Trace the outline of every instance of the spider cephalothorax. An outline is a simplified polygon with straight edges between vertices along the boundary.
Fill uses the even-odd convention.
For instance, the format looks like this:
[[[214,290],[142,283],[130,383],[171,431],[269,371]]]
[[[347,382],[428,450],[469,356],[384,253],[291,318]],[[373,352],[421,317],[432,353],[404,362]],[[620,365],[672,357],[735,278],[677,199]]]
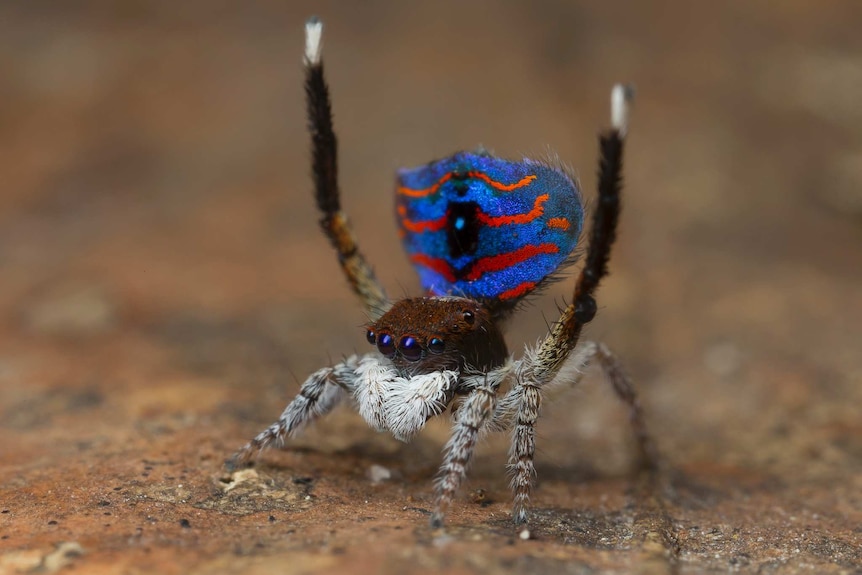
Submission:
[[[315,196],[323,229],[337,251],[345,275],[371,318],[366,335],[376,352],[352,357],[311,374],[278,420],[254,438],[232,458],[231,465],[247,462],[265,447],[282,442],[312,420],[329,412],[342,398],[351,398],[369,426],[407,442],[433,417],[442,413],[460,396],[438,481],[432,524],[441,525],[445,510],[464,480],[480,431],[512,431],[509,467],[512,472],[515,522],[526,522],[526,506],[534,481],[535,429],[544,388],[557,379],[563,364],[570,360],[579,368],[594,358],[606,372],[617,395],[627,404],[637,440],[639,461],[646,466],[652,463],[651,446],[633,387],[610,352],[602,344],[579,342],[582,329],[595,315],[594,291],[605,274],[618,220],[623,143],[627,124],[628,89],[617,85],[612,92],[612,129],[600,137],[599,193],[585,256],[571,302],[540,344],[519,359],[509,357],[500,326],[520,301],[546,284],[570,260],[582,230],[584,215],[580,192],[572,177],[556,167],[530,160],[515,162],[496,158],[484,152],[462,152],[415,169],[399,171],[396,192],[396,216],[405,250],[418,272],[427,296],[390,302],[360,250],[340,204],[337,176],[336,138],[321,58],[322,24],[314,18],[306,24],[306,90],[312,143]],[[575,384],[581,375],[576,369],[567,380]]]
[[[503,336],[487,309],[478,301],[457,297],[420,297],[400,299],[382,316],[370,325],[367,331],[368,342],[377,347],[382,355],[391,361],[402,376],[406,377],[446,370],[464,371],[471,368],[484,371],[498,367],[504,363],[508,354]]]

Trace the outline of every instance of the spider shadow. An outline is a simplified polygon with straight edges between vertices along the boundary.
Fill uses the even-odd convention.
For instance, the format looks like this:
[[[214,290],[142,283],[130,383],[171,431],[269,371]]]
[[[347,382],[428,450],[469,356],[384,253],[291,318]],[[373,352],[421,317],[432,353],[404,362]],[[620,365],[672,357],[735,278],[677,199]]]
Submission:
[[[384,433],[376,433],[358,425],[348,425],[348,435],[353,437],[347,444],[331,444],[327,438],[332,438],[336,431],[330,431],[325,423],[321,422],[301,439],[276,449],[268,450],[266,455],[253,464],[257,469],[268,469],[272,471],[317,475],[325,474],[332,477],[364,477],[373,466],[382,466],[392,474],[392,478],[407,484],[422,485],[422,481],[426,481],[429,488],[442,460],[443,441],[431,436],[420,435],[409,443],[401,442]],[[344,436],[340,429],[338,436]]]

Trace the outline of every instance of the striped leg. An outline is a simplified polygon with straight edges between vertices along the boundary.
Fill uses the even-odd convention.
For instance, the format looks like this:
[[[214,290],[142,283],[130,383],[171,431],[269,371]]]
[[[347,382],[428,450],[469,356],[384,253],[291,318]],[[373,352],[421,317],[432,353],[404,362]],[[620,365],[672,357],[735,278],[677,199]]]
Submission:
[[[506,366],[481,377],[481,381],[474,385],[467,384],[472,390],[458,409],[455,418],[452,434],[444,450],[444,460],[439,473],[437,484],[437,498],[431,520],[431,526],[436,529],[442,526],[446,510],[466,476],[468,468],[472,458],[479,434],[494,414],[497,400],[497,391],[510,370],[510,366]]]
[[[227,466],[233,469],[246,463],[258,455],[261,451],[274,444],[282,446],[287,438],[295,435],[310,422],[330,412],[347,393],[352,391],[356,384],[356,369],[359,359],[353,355],[344,362],[331,367],[321,369],[312,374],[302,385],[299,393],[285,409],[278,420],[256,436],[228,460]]]
[[[378,318],[391,306],[371,267],[359,250],[356,240],[346,215],[341,209],[337,172],[337,140],[334,132],[329,91],[324,75],[321,57],[322,43],[322,22],[313,17],[305,24],[306,44],[304,61],[306,69],[305,87],[307,100],[307,108],[312,145],[312,169],[317,207],[322,212],[321,227],[338,253],[339,261],[352,289],[360,298],[372,321]]]
[[[651,437],[647,431],[642,409],[633,385],[617,357],[603,344],[590,342],[595,348],[595,355],[619,399],[629,408],[629,420],[635,437],[636,447],[637,466],[641,469],[655,469],[657,465],[658,454]]]
[[[540,390],[554,379],[572,351],[577,346],[583,327],[593,319],[597,309],[594,293],[600,281],[607,273],[611,248],[615,240],[620,207],[623,145],[627,127],[630,90],[618,84],[611,93],[611,117],[612,129],[600,136],[600,159],[598,199],[593,216],[589,243],[583,266],[577,280],[572,303],[565,309],[548,336],[542,341],[536,351],[523,360],[516,387],[518,405],[509,463],[513,471],[514,507],[514,520],[519,523],[526,521],[526,507],[534,481],[535,430],[541,399]],[[631,407],[641,450],[646,454],[647,442],[639,407],[630,384],[605,348],[596,348],[618,394]]]
[[[534,381],[519,381],[501,400],[489,426],[499,429],[514,428],[509,465],[512,475],[512,487],[514,495],[513,518],[518,524],[527,520],[526,512],[535,474],[533,459],[535,452],[535,424],[538,417],[541,400],[541,385]],[[598,363],[616,394],[629,410],[629,418],[636,443],[636,462],[639,469],[651,469],[655,467],[657,458],[656,450],[646,429],[643,413],[632,383],[624,371],[619,361],[603,343],[586,342],[579,346],[573,359],[575,371],[571,380],[559,381],[573,386],[580,382],[587,367],[594,362]],[[526,365],[524,371],[529,372],[534,366]],[[532,358],[528,357],[524,362],[529,362]]]
[[[540,387],[533,383],[521,382],[518,387],[520,396],[517,417],[513,434],[509,457],[509,467],[512,474],[511,485],[513,492],[513,520],[519,524],[527,521],[526,510],[536,473],[534,464],[535,448],[535,424],[538,418],[541,401]]]

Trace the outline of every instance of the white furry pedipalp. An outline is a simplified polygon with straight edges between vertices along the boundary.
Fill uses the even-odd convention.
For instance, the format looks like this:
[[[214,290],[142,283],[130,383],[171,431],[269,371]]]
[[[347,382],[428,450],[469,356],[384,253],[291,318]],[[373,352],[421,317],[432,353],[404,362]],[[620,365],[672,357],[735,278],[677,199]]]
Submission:
[[[411,439],[422,429],[429,418],[440,414],[446,407],[454,394],[454,389],[459,377],[459,372],[448,370],[414,376],[409,378],[398,378],[389,382],[384,401],[384,416],[387,427],[396,439],[407,442]]]
[[[356,368],[357,384],[353,392],[358,404],[360,414],[369,426],[378,431],[383,431],[387,429],[387,423],[384,414],[384,404],[387,394],[387,390],[395,380],[402,379],[391,362],[385,361],[374,355],[369,354],[363,357]]]
[[[391,362],[378,356],[369,354],[361,359],[355,371],[357,379],[354,394],[358,404],[360,414],[370,426],[379,431],[389,430],[395,438],[405,442],[410,440],[422,429],[429,418],[441,413],[452,399],[459,377],[458,371],[447,370],[405,378],[401,376]]]

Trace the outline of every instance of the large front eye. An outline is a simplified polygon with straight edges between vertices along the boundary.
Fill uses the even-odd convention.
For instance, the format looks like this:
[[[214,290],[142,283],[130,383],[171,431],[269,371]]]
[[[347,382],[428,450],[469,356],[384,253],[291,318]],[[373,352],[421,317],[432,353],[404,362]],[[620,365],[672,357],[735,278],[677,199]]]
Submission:
[[[435,354],[443,353],[445,349],[445,343],[441,338],[437,337],[431,337],[428,342],[428,347],[429,351]]]
[[[389,333],[381,333],[377,338],[377,345],[379,352],[385,356],[390,358],[394,356],[396,351],[394,339]]]
[[[475,316],[473,312],[466,309],[463,313],[463,318],[467,324],[471,325],[473,324],[475,320]]]
[[[399,343],[398,349],[403,356],[410,361],[418,361],[422,355],[422,348],[416,339],[411,336],[404,336]]]

